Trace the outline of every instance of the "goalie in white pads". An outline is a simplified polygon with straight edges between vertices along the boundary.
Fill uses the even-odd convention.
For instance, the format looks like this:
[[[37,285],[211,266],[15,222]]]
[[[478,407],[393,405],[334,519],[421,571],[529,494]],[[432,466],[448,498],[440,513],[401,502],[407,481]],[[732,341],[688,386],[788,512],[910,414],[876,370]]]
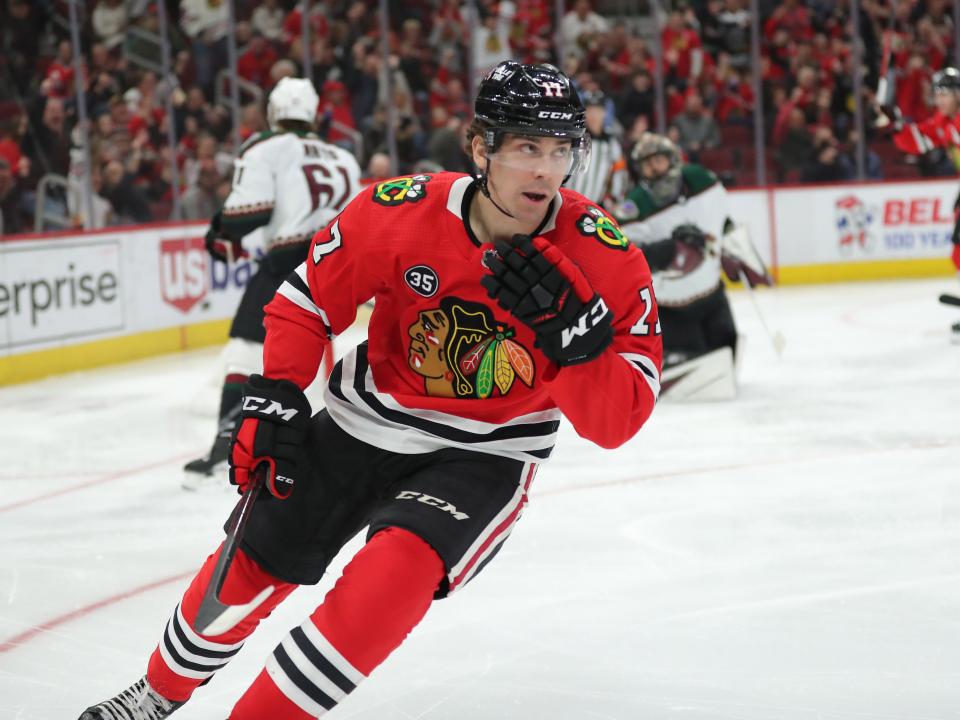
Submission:
[[[184,487],[192,488],[220,467],[225,468],[231,435],[240,412],[241,389],[250,375],[261,372],[264,338],[264,308],[285,278],[305,260],[312,236],[334,218],[359,189],[360,168],[349,152],[324,142],[313,132],[319,98],[309,79],[283,78],[269,95],[267,112],[271,130],[253,135],[242,148],[235,165],[232,188],[222,210],[213,218],[206,237],[208,250],[215,260],[229,262],[247,254],[240,239],[262,226],[267,250],[243,295],[230,330],[230,339],[224,350],[225,369],[216,436],[208,454],[185,465]]]
[[[645,132],[630,151],[630,167],[639,182],[615,213],[629,239],[643,250],[654,275],[654,289],[659,303],[664,346],[664,367],[662,392],[675,399],[731,399],[736,393],[735,368],[738,334],[720,274],[722,268],[731,280],[748,282],[751,286],[772,283],[765,266],[744,229],[736,227],[730,217],[727,193],[714,174],[700,165],[683,163],[679,149],[667,137]]]

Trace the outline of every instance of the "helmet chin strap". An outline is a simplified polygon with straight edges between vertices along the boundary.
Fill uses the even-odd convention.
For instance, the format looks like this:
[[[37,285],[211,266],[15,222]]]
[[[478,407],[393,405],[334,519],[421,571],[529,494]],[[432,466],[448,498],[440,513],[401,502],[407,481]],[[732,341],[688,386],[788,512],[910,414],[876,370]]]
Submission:
[[[488,187],[490,176],[490,172],[492,161],[488,153],[486,157],[486,164],[479,177],[477,178],[479,187],[484,196],[493,204],[495,208],[508,217],[512,219],[516,220],[517,218],[498,204],[492,197]]]

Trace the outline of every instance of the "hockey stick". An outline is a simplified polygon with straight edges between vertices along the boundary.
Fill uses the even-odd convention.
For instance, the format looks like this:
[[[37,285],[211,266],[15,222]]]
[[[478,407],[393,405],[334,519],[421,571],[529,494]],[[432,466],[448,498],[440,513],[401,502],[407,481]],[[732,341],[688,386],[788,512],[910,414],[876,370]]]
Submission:
[[[270,466],[266,463],[261,463],[254,470],[249,484],[240,501],[235,508],[228,523],[226,538],[222,546],[209,583],[200,604],[195,623],[198,634],[208,636],[218,636],[232,629],[270,596],[274,590],[273,584],[267,587],[248,603],[237,605],[223,604],[219,596],[248,519],[255,499],[266,482]]]
[[[960,297],[948,294],[941,294],[939,297],[939,302],[948,305],[956,306],[960,306]]]
[[[881,129],[890,125],[891,119],[883,109],[892,100],[890,96],[889,69],[892,52],[892,29],[889,28],[883,32],[881,63],[878,75],[877,89],[874,98],[874,108],[878,115],[875,123],[876,127]]]
[[[746,289],[758,317],[765,331],[769,338],[778,357],[782,357],[786,344],[786,338],[777,330],[771,331],[761,310],[758,302],[755,296],[753,287],[749,282],[744,272],[740,269],[739,274],[739,279]]]

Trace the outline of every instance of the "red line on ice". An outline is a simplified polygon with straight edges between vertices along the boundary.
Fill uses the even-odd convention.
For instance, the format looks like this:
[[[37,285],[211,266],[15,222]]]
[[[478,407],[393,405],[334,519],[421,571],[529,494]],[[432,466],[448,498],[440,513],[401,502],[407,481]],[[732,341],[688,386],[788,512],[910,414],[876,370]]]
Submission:
[[[100,477],[37,496],[20,500],[6,505],[0,505],[0,513],[75,492],[93,486],[121,479],[144,471],[153,469],[167,464],[174,463],[194,455],[194,453],[185,453],[172,458],[168,458],[153,463],[118,471],[108,475]]]
[[[73,620],[83,617],[103,608],[144,593],[170,583],[176,582],[194,576],[197,570],[187,572],[161,579],[107,598],[57,617],[29,629],[7,640],[0,642],[0,654],[4,653],[23,645],[36,636]]]

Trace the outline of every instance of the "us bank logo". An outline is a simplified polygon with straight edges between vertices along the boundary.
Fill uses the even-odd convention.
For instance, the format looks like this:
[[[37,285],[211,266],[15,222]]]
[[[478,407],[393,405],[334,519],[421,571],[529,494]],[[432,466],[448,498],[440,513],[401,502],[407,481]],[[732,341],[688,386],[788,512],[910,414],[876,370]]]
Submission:
[[[257,248],[252,257],[233,263],[213,262],[207,251],[202,236],[161,240],[159,247],[160,288],[162,300],[185,315],[196,309],[200,313],[209,310],[211,296],[231,292],[241,292],[257,269],[263,254],[262,249]]]
[[[205,297],[210,287],[207,263],[207,254],[203,237],[163,240],[160,244],[160,285],[163,300],[184,313],[188,312]]]
[[[869,253],[876,249],[879,241],[875,227],[878,217],[878,210],[867,205],[855,195],[849,195],[836,200],[834,211],[838,245],[841,255],[848,256],[858,253]]]

